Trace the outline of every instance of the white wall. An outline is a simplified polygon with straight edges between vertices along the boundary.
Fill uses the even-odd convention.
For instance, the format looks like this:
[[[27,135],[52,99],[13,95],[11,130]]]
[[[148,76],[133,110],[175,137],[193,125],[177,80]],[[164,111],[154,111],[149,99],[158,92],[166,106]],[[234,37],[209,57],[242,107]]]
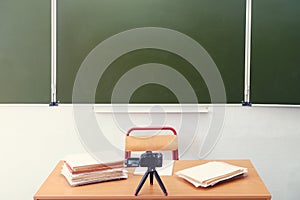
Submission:
[[[0,132],[1,136],[0,145],[1,166],[0,173],[0,194],[2,199],[32,199],[34,194],[49,174],[58,161],[68,154],[85,151],[79,137],[73,117],[73,108],[69,105],[61,105],[57,107],[49,107],[45,105],[0,105]],[[291,200],[300,198],[300,161],[297,155],[300,149],[300,108],[276,108],[254,107],[227,106],[221,136],[215,147],[205,159],[250,159],[253,163],[266,185],[275,200],[287,199]],[[166,124],[182,130],[179,134],[180,144],[180,151],[186,149],[180,159],[199,159],[199,150],[208,151],[208,149],[203,150],[201,140],[203,142],[210,127],[210,123],[212,119],[211,108],[209,113],[189,113],[184,115],[191,119],[198,117],[200,126],[197,130],[197,136],[193,142],[189,143],[193,131],[189,125],[180,128],[180,114],[176,113],[165,114],[166,118]],[[103,114],[97,114],[98,121],[105,125],[101,130],[111,138],[115,138],[117,145],[122,146],[123,129],[127,129],[126,124],[117,125],[109,112]],[[131,115],[132,120],[142,125],[153,124],[153,118],[147,114],[136,113]],[[162,118],[161,114],[156,113],[154,118]],[[121,119],[123,114],[118,114]],[[189,144],[189,148],[184,148]]]

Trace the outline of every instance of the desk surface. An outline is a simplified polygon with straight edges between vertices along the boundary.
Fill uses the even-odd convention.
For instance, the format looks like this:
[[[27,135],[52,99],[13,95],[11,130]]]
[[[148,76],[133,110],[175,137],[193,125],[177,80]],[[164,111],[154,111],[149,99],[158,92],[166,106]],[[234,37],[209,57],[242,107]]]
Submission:
[[[154,183],[151,187],[148,179],[136,198],[134,195],[135,190],[142,177],[129,173],[128,179],[94,184],[75,187],[71,187],[60,173],[63,162],[59,162],[55,168],[34,196],[34,200],[64,200],[68,199],[79,200],[122,199],[200,199],[219,200],[223,199],[254,200],[270,200],[271,196],[258,174],[249,160],[226,160],[225,162],[248,168],[248,176],[216,185],[208,188],[196,188],[191,184],[175,175],[171,176],[160,176],[168,192],[168,196],[164,197],[164,195],[155,179]],[[180,160],[175,162],[173,173],[180,170],[190,167],[208,162],[207,160]]]

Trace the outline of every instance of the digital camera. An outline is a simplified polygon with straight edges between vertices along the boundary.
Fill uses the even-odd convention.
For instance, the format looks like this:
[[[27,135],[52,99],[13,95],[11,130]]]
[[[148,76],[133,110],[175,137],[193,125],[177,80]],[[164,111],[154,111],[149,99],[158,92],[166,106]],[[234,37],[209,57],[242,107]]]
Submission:
[[[141,155],[139,165],[142,167],[147,167],[153,169],[156,167],[162,167],[162,160],[163,156],[162,153],[154,153],[151,151],[147,151]]]

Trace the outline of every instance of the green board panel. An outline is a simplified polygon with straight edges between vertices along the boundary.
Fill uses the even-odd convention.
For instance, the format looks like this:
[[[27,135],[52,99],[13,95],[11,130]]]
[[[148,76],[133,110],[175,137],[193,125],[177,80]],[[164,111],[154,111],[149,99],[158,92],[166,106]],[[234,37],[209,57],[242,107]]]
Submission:
[[[300,40],[300,0],[253,0],[253,15],[252,36],[251,81],[251,102],[256,103],[294,104],[300,104],[300,58],[299,54]]]
[[[24,1],[16,0],[1,0],[0,3],[0,103],[50,103],[50,88],[51,84],[50,79],[51,70],[50,63],[51,56],[50,55],[50,1],[46,0],[28,0]]]
[[[57,97],[60,102],[67,103],[72,103],[72,92],[76,74],[82,63],[89,53],[101,42],[114,35],[127,30],[143,27],[160,27],[174,30],[182,33],[192,38],[204,47],[216,64],[221,74],[226,90],[227,100],[219,102],[239,103],[243,100],[244,68],[245,1],[240,0],[117,0],[59,0],[58,5],[58,42]],[[160,63],[171,67],[184,76],[188,81],[197,95],[198,103],[210,103],[211,99],[208,89],[201,74],[197,73],[191,64],[181,57],[166,51],[155,49],[141,49],[122,55],[111,63],[99,81],[95,99],[96,103],[111,103],[111,95],[118,80],[130,70],[137,66],[148,63]],[[130,98],[130,103],[178,103],[176,96],[169,88],[159,84],[149,83],[137,89]],[[116,99],[113,103],[128,103],[124,99]],[[196,103],[187,100],[179,103]],[[171,76],[165,78],[175,78]]]

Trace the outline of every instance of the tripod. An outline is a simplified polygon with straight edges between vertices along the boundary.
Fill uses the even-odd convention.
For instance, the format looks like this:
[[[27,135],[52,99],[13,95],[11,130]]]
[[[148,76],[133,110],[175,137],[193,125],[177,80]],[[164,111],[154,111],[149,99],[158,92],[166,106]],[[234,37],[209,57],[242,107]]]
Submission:
[[[154,175],[161,188],[165,195],[166,197],[168,194],[161,179],[156,170],[154,166],[154,168],[150,167],[148,167],[148,169],[143,176],[136,190],[135,195],[136,196],[137,196],[139,192],[146,180],[149,174],[150,176],[150,184],[153,185],[153,175]]]

